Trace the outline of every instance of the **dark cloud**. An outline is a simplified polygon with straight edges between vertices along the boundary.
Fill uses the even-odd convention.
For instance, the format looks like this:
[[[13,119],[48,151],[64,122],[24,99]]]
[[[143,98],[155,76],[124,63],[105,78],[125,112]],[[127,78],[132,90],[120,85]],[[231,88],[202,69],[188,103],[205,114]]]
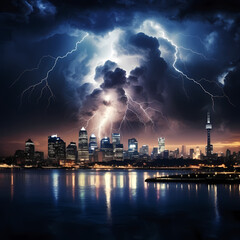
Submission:
[[[108,88],[113,88],[123,86],[126,82],[126,71],[122,70],[124,69],[117,68],[113,71],[110,71],[106,72],[103,78],[104,80],[103,84],[101,84],[101,88],[105,89]]]
[[[98,66],[95,70],[95,75],[94,79],[97,80],[99,78],[105,77],[103,76],[109,71],[114,70],[117,66],[117,64],[109,60],[105,62],[103,66]]]

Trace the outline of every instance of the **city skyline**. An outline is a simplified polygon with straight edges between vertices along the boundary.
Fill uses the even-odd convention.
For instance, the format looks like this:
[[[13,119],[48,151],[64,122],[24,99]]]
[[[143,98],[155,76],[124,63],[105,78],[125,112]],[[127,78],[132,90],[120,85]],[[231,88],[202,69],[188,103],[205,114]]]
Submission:
[[[121,133],[111,133],[111,139],[107,136],[100,139],[97,138],[94,133],[88,134],[87,130],[83,127],[79,130],[79,134],[78,143],[71,141],[68,145],[56,134],[52,135],[48,137],[48,147],[47,154],[45,151],[45,154],[49,160],[64,159],[74,160],[77,163],[94,161],[94,156],[98,149],[102,151],[111,148],[113,152],[110,155],[114,157],[116,154],[120,154],[119,156],[121,160],[124,159],[123,152],[124,151],[128,153],[128,157],[132,158],[131,155],[136,153],[141,155],[145,155],[151,156],[157,154],[158,157],[168,158],[170,157],[177,158],[181,157],[185,158],[200,159],[202,155],[210,158],[217,154],[217,156],[227,156],[229,151],[233,150],[226,147],[226,153],[214,151],[213,145],[211,143],[210,132],[213,128],[211,122],[210,117],[210,113],[208,110],[206,121],[207,138],[206,142],[205,151],[197,145],[198,146],[187,146],[183,144],[179,147],[178,145],[175,149],[167,148],[165,144],[165,137],[158,137],[157,139],[158,143],[157,147],[152,145],[152,147],[145,143],[140,145],[136,138],[131,138],[127,140],[127,144],[125,147],[121,140]],[[25,143],[25,148],[26,160],[34,158],[35,147],[34,142],[29,138]],[[57,150],[54,150],[54,146],[55,145],[51,145],[57,143]],[[22,150],[16,150],[14,155],[19,154],[17,153]],[[63,145],[59,149],[59,144]],[[115,148],[119,153],[115,152]],[[234,152],[240,152],[239,150]],[[60,150],[60,154],[58,153]]]

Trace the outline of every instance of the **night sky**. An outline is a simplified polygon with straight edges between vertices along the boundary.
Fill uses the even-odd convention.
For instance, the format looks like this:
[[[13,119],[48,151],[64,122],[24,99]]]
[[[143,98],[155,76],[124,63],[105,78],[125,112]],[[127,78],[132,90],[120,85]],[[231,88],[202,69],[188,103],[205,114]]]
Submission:
[[[113,132],[120,132],[125,146],[128,138],[136,137],[140,145],[147,144],[151,147],[157,144],[157,137],[166,137],[166,148],[172,150],[184,144],[190,147],[199,146],[203,149],[206,144],[205,124],[207,111],[211,112],[213,126],[212,141],[215,151],[223,151],[227,148],[240,151],[240,5],[237,0],[220,1],[194,0],[190,1],[118,0],[88,0],[84,1],[70,0],[61,1],[53,0],[11,0],[1,3],[0,22],[0,55],[1,63],[0,100],[1,104],[0,133],[0,155],[13,154],[16,149],[23,149],[25,141],[30,137],[34,142],[37,150],[47,150],[47,136],[57,133],[67,143],[77,140],[79,130],[83,126],[87,128],[89,134],[94,133],[99,138],[109,136]]]

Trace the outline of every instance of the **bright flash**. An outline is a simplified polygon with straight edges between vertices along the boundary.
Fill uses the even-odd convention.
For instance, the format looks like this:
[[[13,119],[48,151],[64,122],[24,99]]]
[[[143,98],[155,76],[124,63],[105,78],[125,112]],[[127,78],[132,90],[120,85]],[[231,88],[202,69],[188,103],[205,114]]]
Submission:
[[[106,95],[104,99],[107,103],[108,102],[110,101],[110,96],[108,95]]]

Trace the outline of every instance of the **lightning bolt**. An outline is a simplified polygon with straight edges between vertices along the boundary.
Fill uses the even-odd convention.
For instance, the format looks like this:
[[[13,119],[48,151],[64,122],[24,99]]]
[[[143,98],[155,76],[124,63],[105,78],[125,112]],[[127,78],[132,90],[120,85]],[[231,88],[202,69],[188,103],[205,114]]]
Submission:
[[[61,56],[57,56],[56,58],[49,55],[45,56],[44,56],[41,58],[37,67],[32,69],[28,69],[26,70],[21,74],[19,76],[12,85],[13,85],[22,77],[24,73],[35,70],[39,69],[39,67],[42,61],[45,57],[50,57],[54,59],[54,61],[52,65],[47,72],[45,76],[41,79],[40,79],[38,83],[30,85],[30,86],[23,90],[22,94],[21,92],[20,107],[22,104],[22,100],[25,94],[29,91],[30,91],[30,94],[39,86],[43,84],[45,84],[44,85],[41,90],[40,94],[37,100],[38,103],[42,97],[45,90],[48,90],[50,94],[49,99],[48,97],[48,102],[47,109],[50,104],[52,98],[53,99],[54,99],[54,95],[52,90],[50,86],[49,85],[48,79],[50,74],[55,68],[59,60],[63,59],[67,57],[78,49],[78,45],[82,43],[89,34],[87,33],[86,33],[81,40],[76,42],[74,48],[66,53],[65,55]]]
[[[214,98],[223,98],[225,97],[228,99],[229,103],[232,104],[229,100],[229,97],[226,97],[226,96],[226,93],[225,95],[224,91],[222,95],[215,95],[211,93],[202,86],[201,82],[194,79],[195,78],[190,77],[185,73],[179,69],[177,68],[176,64],[178,60],[179,49],[183,47],[180,46],[180,47],[176,45],[173,41],[166,36],[164,31],[161,31],[161,38],[167,41],[173,46],[175,50],[174,55],[174,60],[172,66],[176,72],[177,72],[182,76],[190,81],[191,81],[198,85],[203,91],[205,93],[210,96],[212,103],[212,108],[214,112],[214,107],[215,103],[214,102]],[[194,52],[193,50],[192,52]]]
[[[200,53],[189,48],[184,47],[182,46],[178,46],[178,49],[183,49],[183,50],[191,52],[191,53],[199,56],[203,58],[208,61],[214,60],[216,59],[210,58],[209,58],[202,53]]]
[[[37,70],[39,70],[41,64],[44,58],[51,58],[55,60],[56,58],[50,55],[44,55],[46,56],[42,56],[39,61],[36,67],[35,67],[31,69],[25,69],[15,80],[10,86],[10,88],[16,84],[16,82],[18,82],[22,77],[25,73],[30,72]]]
[[[167,119],[160,110],[157,109],[150,106],[147,106],[145,109],[144,105],[149,105],[155,102],[159,102],[155,100],[151,102],[139,102],[135,100],[125,91],[125,92],[127,99],[127,103],[125,112],[119,126],[118,132],[122,132],[121,131],[122,126],[125,121],[128,121],[127,115],[128,111],[133,113],[137,118],[144,126],[146,132],[147,123],[150,122],[151,122],[152,128],[154,131],[155,125],[154,121],[148,112],[149,110],[154,111],[160,113],[163,119],[166,120],[168,120]],[[135,110],[136,108],[137,105],[140,111]],[[145,116],[145,120],[144,118]]]

